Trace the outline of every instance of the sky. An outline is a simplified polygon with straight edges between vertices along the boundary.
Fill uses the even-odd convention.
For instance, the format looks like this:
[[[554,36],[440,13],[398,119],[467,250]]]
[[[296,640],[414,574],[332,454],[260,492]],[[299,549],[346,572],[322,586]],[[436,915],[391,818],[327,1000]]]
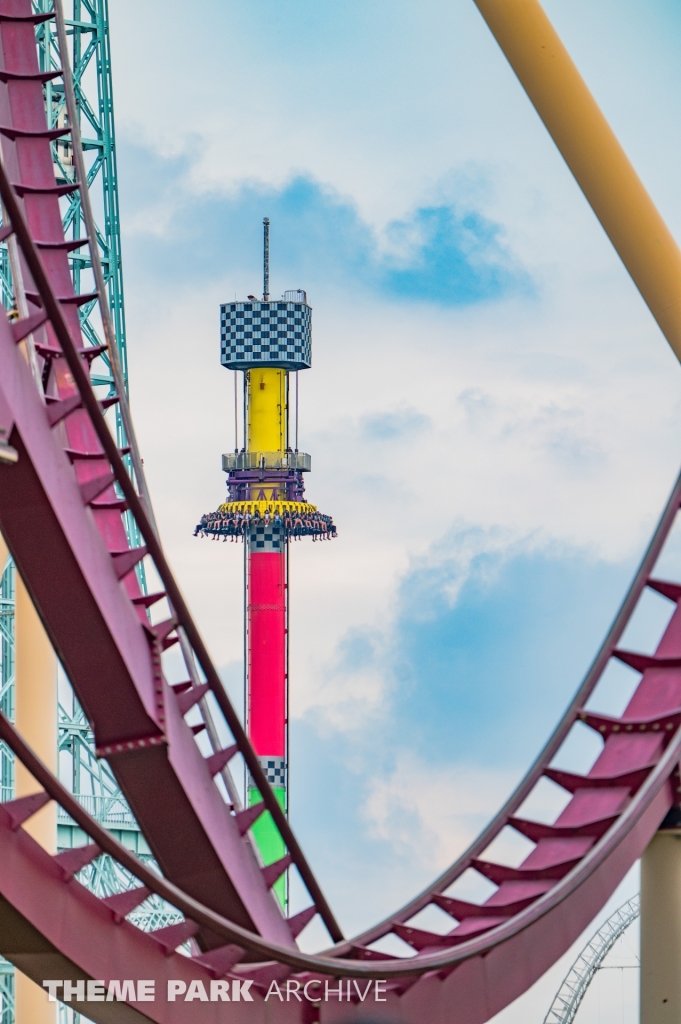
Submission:
[[[300,448],[313,454],[307,496],[338,524],[333,544],[294,544],[291,555],[291,816],[313,865],[346,931],[358,931],[408,899],[463,850],[519,780],[568,702],[609,626],[678,470],[681,370],[471,0],[196,0],[190,9],[178,0],[109,0],[132,404],[165,547],[223,678],[238,702],[242,684],[242,549],[192,538],[195,522],[225,498],[219,455],[234,447],[232,374],[219,366],[218,303],[260,290],[262,217],[271,218],[272,293],[305,287],[313,309],[313,367],[300,376]],[[670,0],[546,0],[545,8],[674,234],[680,237],[681,8]],[[505,1024],[544,1018],[570,956],[500,1016]],[[607,682],[604,710],[621,705],[632,684],[626,673]],[[650,644],[663,614],[654,602],[643,612],[639,639]],[[569,756],[585,768],[596,751],[580,737]],[[635,868],[609,905],[610,909],[637,891]]]

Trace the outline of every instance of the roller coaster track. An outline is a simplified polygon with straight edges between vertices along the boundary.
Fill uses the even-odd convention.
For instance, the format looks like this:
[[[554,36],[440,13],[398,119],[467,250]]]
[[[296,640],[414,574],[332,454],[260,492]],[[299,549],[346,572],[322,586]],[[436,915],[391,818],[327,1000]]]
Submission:
[[[542,1024],[572,1024],[590,985],[596,974],[601,968],[606,957],[627,929],[640,916],[640,896],[637,895],[618,908],[600,927],[580,952],[564,979]]]
[[[655,579],[653,569],[681,505],[681,478],[677,482],[633,583],[595,661],[556,730],[514,794],[471,847],[424,892],[386,920],[352,940],[345,940],[262,772],[169,568],[146,504],[128,472],[89,379],[96,352],[83,344],[67,257],[58,200],[71,186],[56,186],[35,43],[31,0],[0,0],[0,195],[3,206],[2,237],[16,240],[28,310],[16,323],[0,315],[0,493],[0,528],[94,732],[99,756],[106,757],[162,871],[159,876],[116,842],[44,767],[5,718],[0,718],[0,735],[36,780],[36,795],[0,805],[0,952],[33,980],[155,979],[159,996],[155,1001],[82,1002],[77,990],[71,1005],[95,1021],[214,1022],[220,1009],[212,1002],[168,1002],[161,994],[168,979],[209,982],[226,978],[250,988],[253,1000],[224,1008],[230,1019],[267,1021],[366,1020],[363,996],[371,979],[384,980],[385,1001],[371,1003],[370,1016],[412,1024],[482,1024],[532,985],[574,942],[609,898],[680,797],[678,766],[681,750],[681,584]],[[670,599],[671,618],[653,655],[622,650],[618,645],[646,587]],[[87,846],[51,857],[22,826],[48,801],[56,801],[92,840]],[[586,704],[612,658],[641,675],[636,690],[621,718],[592,713]],[[79,883],[77,873],[105,852],[140,882],[136,890],[100,900]],[[595,730],[604,746],[585,776],[552,766],[573,729],[581,724]],[[215,779],[239,752],[264,798],[262,806],[241,810]],[[567,791],[572,799],[552,825],[523,818],[522,804],[545,777]],[[282,862],[262,868],[248,830],[264,807],[273,815],[289,851]],[[311,896],[310,908],[286,920],[270,888],[288,864],[294,864]],[[147,934],[125,918],[153,892],[182,913],[182,923]],[[198,726],[185,722],[190,709],[204,707],[209,696],[234,742],[205,756]],[[531,840],[534,849],[519,867],[501,866],[483,855],[507,826]],[[447,890],[470,868],[495,884],[494,894],[481,905],[455,898]],[[321,916],[335,945],[314,955],[300,951],[295,938],[315,913]],[[185,649],[191,678],[171,688],[163,673],[163,653],[177,639]],[[418,928],[413,917],[432,904],[448,915],[452,926],[442,934]],[[143,558],[152,563],[165,588],[162,594],[142,595],[134,569]],[[319,999],[264,1002],[272,983],[304,986]],[[387,935],[398,936],[413,952],[398,958],[374,948]],[[133,516],[144,545],[130,549],[122,517]],[[191,957],[176,951],[190,939]],[[148,614],[167,605],[166,618]]]

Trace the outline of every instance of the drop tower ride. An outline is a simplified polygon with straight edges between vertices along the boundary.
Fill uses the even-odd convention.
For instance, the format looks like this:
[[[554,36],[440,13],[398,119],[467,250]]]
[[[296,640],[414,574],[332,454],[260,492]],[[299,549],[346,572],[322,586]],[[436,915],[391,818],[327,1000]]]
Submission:
[[[222,468],[227,474],[228,500],[213,513],[204,514],[195,535],[243,541],[245,562],[245,708],[247,732],[264,771],[285,813],[288,809],[288,613],[289,609],[288,566],[290,542],[310,535],[314,541],[336,537],[334,521],[304,499],[304,473],[311,471],[311,456],[298,450],[298,372],[311,366],[311,310],[304,290],[285,291],[281,299],[271,300],[269,292],[269,218],[264,218],[264,276],[262,301],[251,295],[245,301],[222,304],[220,317],[221,365],[243,375],[244,446],[222,456]],[[285,845],[270,815],[266,811],[251,826],[265,866],[285,856]],[[289,420],[291,374],[295,374],[295,428],[291,436]],[[246,797],[249,807],[261,801],[260,793],[249,778]],[[287,899],[284,876],[274,889],[283,904]],[[236,438],[236,384],[235,380],[235,434]]]

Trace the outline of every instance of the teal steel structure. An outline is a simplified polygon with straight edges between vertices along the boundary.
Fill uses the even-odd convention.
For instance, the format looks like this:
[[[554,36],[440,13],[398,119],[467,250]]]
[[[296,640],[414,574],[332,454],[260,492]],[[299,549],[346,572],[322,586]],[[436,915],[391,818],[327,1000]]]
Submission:
[[[82,146],[87,165],[87,185],[96,221],[96,233],[110,313],[114,329],[126,394],[128,390],[128,363],[120,229],[120,219],[108,5],[108,0],[64,0],[69,53]],[[50,18],[37,26],[40,68],[46,72],[61,70],[62,64],[55,24]],[[63,80],[58,79],[45,83],[45,102],[50,127],[64,127],[68,121]],[[86,235],[80,193],[76,191],[64,199],[63,220],[65,238],[76,241]],[[69,256],[76,293],[95,291],[89,249],[85,246],[73,251]],[[70,184],[76,177],[70,138],[66,136],[52,143],[57,184]],[[81,323],[85,340],[96,347],[103,341],[97,301],[93,300],[80,307]],[[116,391],[109,361],[105,351],[99,362],[104,368],[91,376],[94,385],[104,387],[109,395]],[[113,409],[117,440],[122,450],[129,445],[118,404]],[[126,516],[128,534],[136,546],[141,542],[133,517]],[[35,13],[52,11],[52,0],[33,0]],[[145,589],[144,568],[140,565],[136,569],[141,586]],[[124,458],[131,471],[130,457]]]
[[[96,234],[116,341],[127,391],[128,375],[113,96],[108,7],[108,0],[64,0],[64,12],[80,133],[87,164],[87,185],[97,224]],[[94,741],[82,711],[71,694],[67,700],[70,708],[59,705],[59,738],[60,772],[67,772],[74,793],[103,801],[102,808],[119,796],[110,772],[97,762],[94,752]],[[40,67],[44,72],[61,71],[62,61],[54,19],[48,19],[37,25],[36,32]],[[45,83],[44,94],[49,126],[57,128],[69,125],[63,79],[58,77]],[[76,241],[86,236],[80,191],[76,190],[61,201],[65,238]],[[85,246],[74,249],[69,256],[75,292],[95,292],[89,248]],[[70,184],[76,179],[71,140],[68,134],[52,143],[55,175],[58,184]],[[92,345],[101,345],[102,339],[97,300],[93,299],[79,308],[84,337]],[[114,383],[110,365],[105,352],[99,362],[104,368],[93,382],[113,392]],[[60,845],[73,845],[70,827],[63,821],[58,828]],[[121,448],[127,444],[123,424],[116,406],[116,435]],[[32,0],[35,14],[52,11],[52,0]]]
[[[108,8],[108,0],[71,0],[71,17],[66,19],[67,33],[71,44],[69,52],[83,147],[88,164],[88,186],[97,223],[97,238],[120,359],[127,389],[128,369],[120,229],[120,222]],[[37,27],[41,69],[47,72],[60,69],[62,65],[54,22],[49,19]],[[51,127],[62,127],[68,123],[63,83],[58,79],[45,84],[45,99]],[[80,239],[84,234],[80,194],[77,190],[66,200],[63,220],[67,239]],[[71,183],[75,177],[70,140],[66,137],[54,144],[55,172],[59,183]],[[72,252],[70,258],[76,292],[83,292],[90,278],[91,264],[86,248]],[[94,346],[101,343],[96,304],[94,300],[80,309],[84,335]],[[52,10],[52,0],[34,0],[36,14]],[[113,387],[111,373],[101,373],[95,378],[96,383]],[[124,444],[123,428],[119,420],[117,426],[120,442]]]

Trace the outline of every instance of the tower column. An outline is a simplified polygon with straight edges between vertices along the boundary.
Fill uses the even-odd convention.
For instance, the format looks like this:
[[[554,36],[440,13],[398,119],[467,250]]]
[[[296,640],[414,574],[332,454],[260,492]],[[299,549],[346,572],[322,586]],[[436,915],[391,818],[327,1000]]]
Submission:
[[[640,1024],[677,1024],[681,1019],[681,829],[662,829],[654,837],[641,858],[641,908],[640,917],[641,941]]]
[[[306,501],[303,474],[311,470],[311,456],[290,448],[288,424],[289,372],[309,368],[311,361],[311,310],[304,289],[285,291],[280,300],[269,299],[269,219],[264,220],[264,284],[262,301],[253,297],[220,305],[221,365],[244,374],[244,442],[240,451],[237,438],[236,386],[235,391],[235,450],[222,456],[222,468],[227,474],[228,500],[201,518],[194,535],[245,542],[245,715],[248,735],[265,775],[284,813],[288,812],[288,676],[289,539],[329,540],[337,535],[333,520]],[[264,865],[269,865],[286,856],[286,846],[268,811],[258,817],[251,828]],[[284,908],[287,902],[287,876],[283,872],[273,888]],[[249,806],[261,802],[262,796],[249,777],[246,796]]]
[[[249,737],[283,810],[287,812],[287,726],[288,706],[287,651],[287,569],[288,547],[282,524],[273,522],[267,517],[247,529],[245,555],[247,562],[246,628],[247,644],[247,722]],[[275,452],[283,454],[287,448],[288,394],[288,371],[277,367],[257,367],[245,373],[247,420],[247,451],[254,453]],[[265,864],[273,863],[285,855],[285,845],[270,815],[266,812],[254,825],[253,832]],[[250,500],[271,502],[287,497],[270,480],[268,488],[255,481],[251,487]],[[286,903],[286,880],[283,876],[276,884],[275,891],[282,904]],[[257,788],[249,784],[248,795],[249,806],[262,800]]]

